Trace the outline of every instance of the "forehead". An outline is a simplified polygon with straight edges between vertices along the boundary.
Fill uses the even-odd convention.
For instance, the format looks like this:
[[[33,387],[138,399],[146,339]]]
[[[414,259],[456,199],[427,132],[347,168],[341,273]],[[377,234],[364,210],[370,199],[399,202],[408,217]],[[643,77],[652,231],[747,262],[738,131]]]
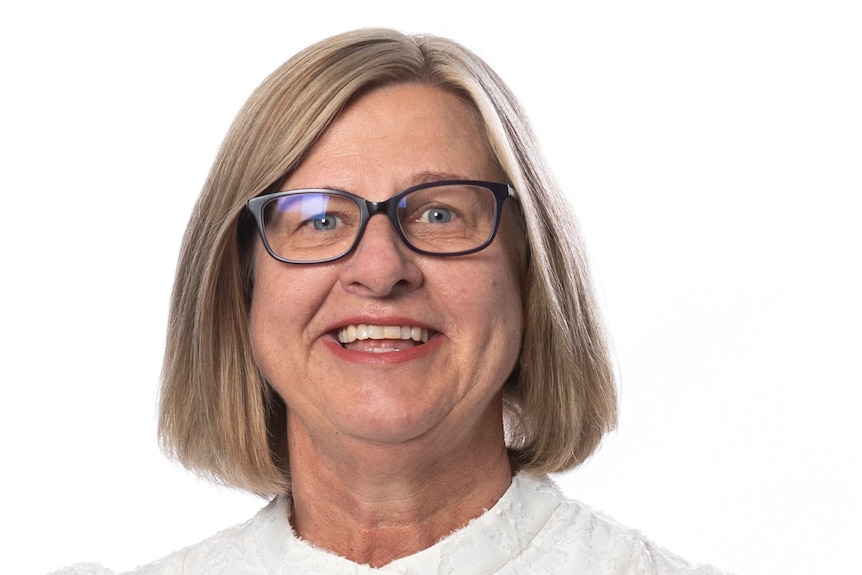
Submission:
[[[467,100],[447,90],[420,84],[403,84],[373,89],[354,100],[346,107],[311,149],[299,166],[287,179],[284,189],[299,187],[349,187],[358,192],[366,185],[389,188],[389,192],[434,178],[434,174],[463,179],[497,179],[497,173],[476,110]]]

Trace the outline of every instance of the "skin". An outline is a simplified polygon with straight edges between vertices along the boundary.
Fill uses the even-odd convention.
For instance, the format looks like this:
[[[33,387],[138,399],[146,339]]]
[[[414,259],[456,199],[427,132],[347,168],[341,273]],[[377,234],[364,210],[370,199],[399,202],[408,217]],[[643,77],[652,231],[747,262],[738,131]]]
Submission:
[[[516,363],[521,343],[522,315],[514,247],[509,236],[508,214],[494,242],[482,252],[458,257],[422,256],[405,247],[386,217],[373,216],[357,249],[345,258],[324,264],[290,265],[273,260],[258,241],[255,256],[255,288],[251,313],[252,345],[261,371],[287,404],[293,507],[291,521],[299,536],[316,545],[359,563],[380,566],[428,547],[492,506],[510,485],[512,472],[504,444],[501,388]],[[342,189],[379,202],[412,185],[443,179],[501,180],[470,107],[455,95],[434,87],[408,84],[371,90],[346,108],[283,186],[283,190],[307,187]],[[335,330],[351,323],[422,326],[433,331],[427,344],[388,353],[369,353],[372,346],[406,347],[403,342],[373,342],[347,352],[334,339]]]

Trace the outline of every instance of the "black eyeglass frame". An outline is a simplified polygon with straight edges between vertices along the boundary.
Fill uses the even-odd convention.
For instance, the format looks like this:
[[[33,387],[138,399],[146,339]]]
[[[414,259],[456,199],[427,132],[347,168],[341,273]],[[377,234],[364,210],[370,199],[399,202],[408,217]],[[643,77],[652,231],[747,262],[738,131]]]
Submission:
[[[475,253],[484,249],[493,242],[499,227],[505,200],[509,198],[517,199],[514,189],[508,184],[475,180],[443,180],[413,186],[398,192],[389,199],[379,202],[370,201],[349,192],[327,189],[306,189],[288,190],[265,194],[248,200],[246,207],[254,218],[259,236],[270,256],[279,261],[291,264],[314,264],[334,261],[344,257],[351,253],[361,241],[368,222],[373,215],[382,214],[388,218],[405,245],[415,252],[425,255],[446,257],[459,256]],[[493,227],[487,240],[477,247],[457,252],[438,253],[421,249],[413,245],[406,236],[397,215],[398,203],[404,196],[419,190],[449,185],[466,185],[485,188],[491,191],[495,198],[495,218]],[[282,197],[310,193],[320,193],[348,198],[360,207],[360,224],[354,241],[346,251],[335,256],[314,260],[293,260],[279,256],[271,248],[266,237],[263,209],[269,201]]]

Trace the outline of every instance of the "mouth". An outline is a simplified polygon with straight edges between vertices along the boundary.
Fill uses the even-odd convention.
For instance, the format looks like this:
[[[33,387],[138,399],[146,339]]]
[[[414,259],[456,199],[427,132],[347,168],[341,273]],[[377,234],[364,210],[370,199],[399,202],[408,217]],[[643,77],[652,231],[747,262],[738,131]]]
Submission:
[[[433,333],[428,329],[409,325],[391,326],[393,325],[350,324],[337,330],[336,338],[343,348],[355,351],[378,353],[396,352],[414,348],[427,342]]]

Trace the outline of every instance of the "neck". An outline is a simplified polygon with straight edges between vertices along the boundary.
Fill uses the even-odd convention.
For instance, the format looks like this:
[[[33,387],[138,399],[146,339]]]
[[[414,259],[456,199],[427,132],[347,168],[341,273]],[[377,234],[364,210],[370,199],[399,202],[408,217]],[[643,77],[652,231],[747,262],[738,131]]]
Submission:
[[[504,441],[502,422],[474,436],[473,440],[462,444],[430,437],[394,446],[367,444],[343,439],[337,449],[321,449],[296,422],[289,424],[291,475],[293,506],[291,521],[297,534],[308,542],[358,563],[379,567],[397,559],[425,549],[480,515],[496,503],[510,485],[512,472]]]

